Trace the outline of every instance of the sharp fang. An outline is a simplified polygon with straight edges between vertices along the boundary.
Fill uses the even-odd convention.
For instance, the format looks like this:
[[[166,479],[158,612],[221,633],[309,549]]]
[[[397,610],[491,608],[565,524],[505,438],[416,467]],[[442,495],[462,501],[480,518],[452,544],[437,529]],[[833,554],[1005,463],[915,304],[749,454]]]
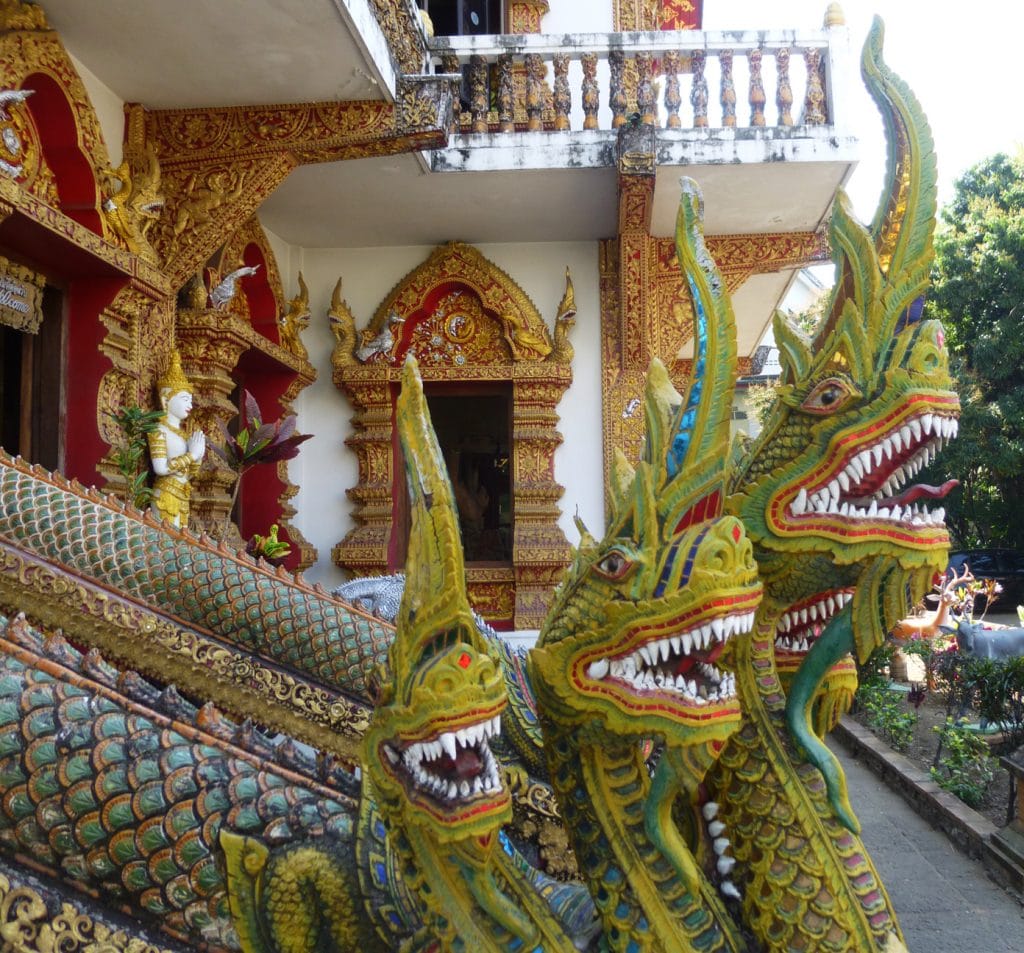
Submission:
[[[601,680],[607,675],[610,669],[609,661],[604,657],[590,664],[587,670],[588,677],[594,680]]]
[[[717,641],[722,641],[724,636],[724,620],[721,618],[714,618],[711,622],[712,631]]]
[[[720,884],[719,889],[723,895],[737,900],[741,900],[741,894],[734,884],[730,880],[725,880]]]
[[[907,422],[915,441],[920,441],[922,434],[922,427],[918,418],[913,418]]]
[[[452,760],[456,760],[456,754],[457,740],[455,734],[449,732],[445,732],[441,734],[439,739],[444,750]]]
[[[683,633],[680,635],[680,639],[683,655],[690,655],[692,650],[692,644],[693,640],[690,633]]]
[[[791,509],[794,515],[801,515],[806,511],[808,499],[806,489],[802,487],[791,505]]]
[[[881,463],[883,455],[883,449],[879,444],[875,444],[871,449],[872,456],[875,467]]]

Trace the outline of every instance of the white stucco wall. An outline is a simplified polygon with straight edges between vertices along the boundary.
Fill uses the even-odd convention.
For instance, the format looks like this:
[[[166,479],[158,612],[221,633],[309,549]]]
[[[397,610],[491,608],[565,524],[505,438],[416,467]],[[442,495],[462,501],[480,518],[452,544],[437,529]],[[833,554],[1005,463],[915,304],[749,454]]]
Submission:
[[[609,32],[613,32],[613,14],[611,2],[596,3],[589,0],[550,0],[548,13],[544,15],[541,21],[541,29],[544,34]]]
[[[308,287],[313,320],[302,338],[319,378],[295,401],[299,430],[313,435],[290,466],[290,480],[301,488],[294,502],[298,513],[293,522],[318,550],[319,560],[306,574],[311,580],[332,588],[346,577],[331,561],[331,549],[352,528],[351,509],[345,490],[356,485],[358,475],[355,455],[343,443],[351,431],[352,404],[333,386],[330,357],[334,342],[326,317],[332,292],[339,275],[343,280],[342,293],[356,317],[357,327],[364,328],[383,299],[403,277],[429,257],[430,246],[350,249],[296,249],[270,236],[287,294],[293,294],[300,268]],[[594,534],[603,530],[603,496],[601,434],[598,256],[596,242],[480,245],[477,249],[519,284],[551,327],[564,289],[564,269],[570,266],[579,313],[571,337],[575,350],[573,385],[559,404],[560,431],[565,441],[556,453],[556,478],[566,489],[561,504],[561,524],[571,544],[579,541],[572,516],[577,512]]]
[[[89,98],[95,110],[112,166],[116,168],[122,160],[124,131],[124,102],[91,71],[78,60],[68,54],[81,78]]]

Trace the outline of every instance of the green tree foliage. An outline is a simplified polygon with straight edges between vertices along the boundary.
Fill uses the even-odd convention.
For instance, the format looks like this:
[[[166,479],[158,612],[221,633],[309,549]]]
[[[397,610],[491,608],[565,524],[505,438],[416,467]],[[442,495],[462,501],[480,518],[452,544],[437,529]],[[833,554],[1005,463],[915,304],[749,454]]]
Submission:
[[[1024,154],[996,155],[972,167],[956,182],[954,199],[943,209],[936,237],[936,254],[927,314],[943,321],[962,407],[959,435],[922,482],[942,482],[948,475],[958,478],[962,485],[947,498],[947,523],[960,546],[1003,545],[1024,549],[1024,374]]]

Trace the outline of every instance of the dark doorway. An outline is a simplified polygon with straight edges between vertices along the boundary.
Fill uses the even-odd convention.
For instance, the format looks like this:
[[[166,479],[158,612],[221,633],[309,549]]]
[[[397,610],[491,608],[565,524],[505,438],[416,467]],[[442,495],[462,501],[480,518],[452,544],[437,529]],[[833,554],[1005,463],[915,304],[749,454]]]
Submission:
[[[502,21],[501,0],[425,0],[423,5],[431,19],[436,36],[459,36],[497,34],[505,32]]]
[[[445,459],[455,495],[466,563],[511,563],[513,533],[511,433],[511,394],[510,390],[499,393],[458,395],[443,393],[426,394],[435,431]]]
[[[0,326],[0,439],[5,450],[50,470],[62,469],[61,440],[64,412],[63,380],[64,342],[63,296],[59,290],[47,286],[43,296],[43,319],[37,334],[29,334],[7,326]]]

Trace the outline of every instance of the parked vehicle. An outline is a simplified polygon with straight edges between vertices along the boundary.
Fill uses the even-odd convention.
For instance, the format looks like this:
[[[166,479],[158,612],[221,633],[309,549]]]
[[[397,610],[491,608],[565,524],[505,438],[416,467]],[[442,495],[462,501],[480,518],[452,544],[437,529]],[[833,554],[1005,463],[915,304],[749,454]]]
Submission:
[[[957,551],[950,554],[947,570],[947,575],[951,572],[962,572],[964,565],[968,566],[975,580],[995,579],[1003,589],[993,603],[1000,611],[1013,612],[1018,604],[1024,603],[1024,553],[1009,549],[993,548],[987,549]],[[976,617],[986,610],[985,597],[980,595],[975,598],[974,612]]]

